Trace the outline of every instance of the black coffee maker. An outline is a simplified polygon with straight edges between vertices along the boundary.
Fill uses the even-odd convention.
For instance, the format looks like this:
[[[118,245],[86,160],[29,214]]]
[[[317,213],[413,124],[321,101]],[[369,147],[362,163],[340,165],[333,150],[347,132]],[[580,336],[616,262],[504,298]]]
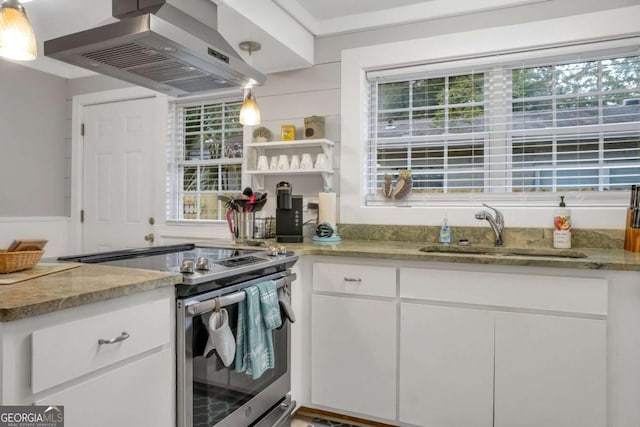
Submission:
[[[276,187],[276,196],[277,200],[276,215],[276,238],[277,242],[288,243],[299,243],[303,242],[303,204],[302,196],[298,195],[292,195],[292,187],[290,183],[286,182],[279,182]]]

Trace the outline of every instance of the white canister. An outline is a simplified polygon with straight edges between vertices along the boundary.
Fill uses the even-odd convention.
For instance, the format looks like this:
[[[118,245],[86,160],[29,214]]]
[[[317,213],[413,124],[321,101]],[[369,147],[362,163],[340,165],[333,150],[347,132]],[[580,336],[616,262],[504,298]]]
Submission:
[[[289,170],[289,160],[287,155],[280,155],[278,160],[277,167],[278,170]]]
[[[265,155],[260,155],[258,159],[257,166],[257,170],[260,171],[265,171],[269,170],[269,164],[268,157]]]
[[[310,153],[304,153],[301,158],[300,167],[302,169],[312,169],[313,167],[313,163],[312,158]]]
[[[326,188],[323,192],[319,193],[319,198],[318,202],[319,204],[318,219],[318,223],[329,222],[335,229],[336,225],[336,193],[332,192],[330,188]]]
[[[292,155],[291,157],[290,168],[291,170],[295,170],[300,169],[300,159],[299,155]]]
[[[314,166],[315,169],[324,169],[326,166],[326,155],[323,153],[321,153],[317,155],[316,160]]]
[[[270,171],[274,171],[277,170],[278,162],[278,156],[272,156],[270,162],[269,169]]]

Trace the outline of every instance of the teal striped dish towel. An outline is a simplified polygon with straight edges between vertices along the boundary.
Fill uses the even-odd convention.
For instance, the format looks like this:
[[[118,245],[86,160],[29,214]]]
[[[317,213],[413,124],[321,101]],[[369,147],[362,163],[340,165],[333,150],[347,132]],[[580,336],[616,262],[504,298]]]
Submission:
[[[282,323],[277,288],[277,284],[273,281],[266,281],[256,285],[259,291],[259,296],[260,300],[262,317],[266,328],[272,330],[280,327]]]
[[[276,284],[272,280],[245,289],[246,298],[239,303],[236,343],[236,372],[245,372],[254,379],[258,379],[266,370],[274,367],[274,354],[272,334],[273,329],[280,326],[282,321],[280,317]]]

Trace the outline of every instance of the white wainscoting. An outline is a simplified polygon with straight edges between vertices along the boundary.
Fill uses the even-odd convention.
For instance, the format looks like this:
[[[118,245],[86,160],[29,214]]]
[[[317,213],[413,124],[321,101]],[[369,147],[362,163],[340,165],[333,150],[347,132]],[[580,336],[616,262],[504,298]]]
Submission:
[[[69,254],[69,235],[70,219],[67,217],[0,217],[0,248],[7,248],[12,241],[16,239],[46,239],[48,242],[45,248],[45,257],[54,257]]]

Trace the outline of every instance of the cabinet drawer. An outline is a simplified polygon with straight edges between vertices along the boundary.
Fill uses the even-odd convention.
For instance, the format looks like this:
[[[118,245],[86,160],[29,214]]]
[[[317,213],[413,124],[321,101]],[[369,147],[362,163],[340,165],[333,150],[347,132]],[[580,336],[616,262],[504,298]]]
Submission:
[[[608,282],[604,279],[501,273],[409,268],[401,268],[400,273],[400,297],[437,301],[473,304],[575,313],[607,315],[607,294]]]
[[[170,299],[166,298],[156,301],[132,306],[115,311],[53,326],[34,331],[32,335],[32,392],[36,393],[143,352],[169,343],[171,334]],[[125,331],[130,337],[118,343],[108,344],[98,344],[99,339],[109,340],[119,336]]]
[[[392,267],[385,267],[362,265],[345,264],[323,263],[314,263],[313,268],[313,289],[323,291],[374,296],[395,297],[396,293],[396,269]]]
[[[106,372],[55,394],[39,399],[35,403],[39,405],[64,405],[65,427],[137,427],[142,426],[165,427],[175,427],[175,415],[174,411],[175,401],[175,386],[172,382],[172,350],[167,349]]]

